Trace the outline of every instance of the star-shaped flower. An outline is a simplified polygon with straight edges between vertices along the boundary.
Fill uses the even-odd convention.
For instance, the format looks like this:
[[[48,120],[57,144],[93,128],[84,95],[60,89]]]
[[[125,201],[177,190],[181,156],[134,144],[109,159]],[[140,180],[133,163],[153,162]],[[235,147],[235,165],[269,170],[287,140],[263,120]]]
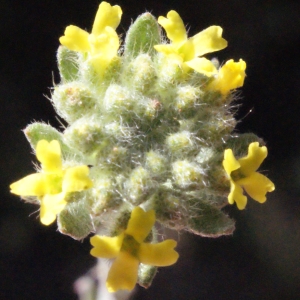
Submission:
[[[118,26],[120,22],[122,14],[122,10],[118,5],[112,6],[103,0],[99,6],[94,22],[91,34],[76,26],[72,25],[68,26],[65,31],[64,36],[60,37],[60,43],[69,49],[75,51],[88,53],[88,59],[94,67],[98,74],[102,75],[114,57],[116,58],[120,43],[118,36],[115,30]]]
[[[266,192],[272,192],[275,188],[274,183],[265,176],[257,172],[256,171],[267,156],[267,148],[264,146],[260,147],[258,142],[252,142],[248,148],[248,155],[237,160],[234,156],[232,149],[225,149],[224,155],[223,166],[229,178],[231,186],[230,192],[228,196],[228,200],[231,205],[236,202],[238,209],[244,209],[247,203],[247,197],[243,193],[243,188],[249,196],[260,203],[264,203],[266,200]]]
[[[40,140],[37,145],[36,150],[37,159],[41,162],[41,172],[29,175],[18,181],[10,185],[11,193],[22,196],[35,196],[39,199],[41,207],[40,210],[40,217],[41,221],[44,225],[48,225],[55,221],[56,215],[63,210],[67,203],[65,200],[67,193],[81,191],[92,187],[92,181],[88,178],[89,168],[85,165],[67,168],[63,168],[62,164],[60,144],[56,139],[49,142],[45,140]]]
[[[138,268],[140,263],[155,266],[169,266],[173,264],[177,261],[179,254],[173,249],[177,245],[176,241],[169,239],[156,244],[152,244],[144,241],[149,234],[155,222],[155,214],[154,209],[146,212],[140,207],[135,207],[132,212],[126,230],[119,235],[114,237],[109,237],[96,235],[91,238],[90,242],[94,247],[91,251],[91,255],[104,258],[115,259],[108,274],[106,285],[110,292],[114,292],[120,289],[132,290],[137,282],[138,274]]]
[[[227,41],[222,38],[222,28],[219,26],[211,26],[190,38],[188,39],[186,30],[182,20],[178,13],[172,9],[167,15],[167,18],[160,16],[158,19],[158,23],[166,30],[167,36],[172,43],[168,44],[155,45],[154,48],[159,52],[161,52],[169,58],[178,60],[178,61],[185,70],[191,68],[198,72],[206,75],[207,76],[211,76],[217,72],[216,68],[211,61],[203,57],[199,57],[206,54],[223,49],[227,46]]]

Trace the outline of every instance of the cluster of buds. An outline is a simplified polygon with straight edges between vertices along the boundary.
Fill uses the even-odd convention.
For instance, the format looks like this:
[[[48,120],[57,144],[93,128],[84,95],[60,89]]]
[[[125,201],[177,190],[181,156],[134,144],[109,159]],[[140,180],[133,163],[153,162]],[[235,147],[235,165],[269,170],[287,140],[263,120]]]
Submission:
[[[224,49],[228,43],[222,36],[222,27],[212,26],[189,38],[182,20],[177,12],[172,11],[157,20],[149,13],[142,14],[130,27],[122,47],[116,31],[122,16],[121,8],[102,1],[97,12],[91,34],[73,25],[67,27],[61,38],[57,56],[61,82],[53,88],[51,99],[57,113],[67,124],[63,133],[44,123],[31,123],[24,131],[42,167],[34,174],[27,176],[11,185],[11,192],[21,196],[26,201],[40,204],[40,221],[47,226],[57,220],[59,232],[80,240],[91,234],[92,256],[114,259],[107,280],[108,290],[112,292],[122,289],[132,290],[137,282],[146,287],[150,285],[158,267],[172,265],[177,261],[176,242],[172,240],[158,241],[155,222],[172,229],[189,231],[198,235],[214,237],[232,234],[235,223],[221,209],[228,204],[236,203],[239,209],[244,209],[247,201],[244,191],[252,198],[262,203],[266,200],[266,193],[274,190],[274,184],[266,177],[256,171],[267,155],[267,149],[255,134],[232,134],[236,123],[230,104],[235,100],[235,90],[244,84],[246,64],[241,58],[237,63],[230,59],[221,66],[216,59],[209,60],[202,55]],[[165,31],[167,38],[163,35],[160,24]]]

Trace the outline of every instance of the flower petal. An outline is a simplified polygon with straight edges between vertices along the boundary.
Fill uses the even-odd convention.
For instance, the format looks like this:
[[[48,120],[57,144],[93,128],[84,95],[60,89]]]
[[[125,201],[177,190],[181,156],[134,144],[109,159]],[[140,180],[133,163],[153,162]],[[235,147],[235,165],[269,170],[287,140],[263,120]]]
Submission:
[[[213,63],[209,60],[203,57],[199,58],[197,57],[193,59],[185,62],[185,64],[196,71],[205,75],[209,77],[217,73],[217,70]]]
[[[95,18],[92,30],[92,34],[96,35],[100,35],[104,30],[106,26],[112,27],[113,29],[117,28],[120,22],[122,14],[122,11],[119,5],[112,6],[108,3],[104,1],[100,3],[100,4],[97,12]]]
[[[18,195],[25,196],[43,196],[46,192],[47,189],[44,176],[39,173],[35,173],[37,174],[32,174],[25,177],[16,182],[15,182],[10,185],[11,193]]]
[[[90,242],[92,246],[94,246],[95,247],[91,249],[90,254],[95,257],[109,258],[109,259],[117,257],[120,251],[122,244],[124,236],[124,234],[120,234],[120,235],[113,237],[109,237],[96,235],[90,238]]]
[[[140,207],[136,207],[131,211],[131,216],[126,229],[125,233],[134,237],[134,238],[138,243],[142,243],[150,232],[155,222],[155,214],[154,210],[149,210],[151,211],[146,212],[141,208]]]
[[[268,152],[267,148],[264,146],[260,147],[258,142],[254,142],[249,145],[248,150],[248,155],[238,160],[240,164],[241,168],[241,173],[246,176],[250,176],[249,175],[257,170],[263,161],[267,156]]]
[[[224,151],[224,155],[223,166],[228,176],[230,176],[232,171],[236,170],[241,167],[239,161],[237,161],[233,153],[232,149],[227,149]]]
[[[59,40],[61,44],[71,50],[76,51],[88,52],[90,50],[90,46],[88,40],[88,36],[89,36],[88,32],[87,32],[76,26],[72,25],[66,27],[64,34],[64,36],[60,37]]]
[[[37,159],[41,162],[43,170],[46,172],[52,173],[61,172],[62,170],[61,151],[59,142],[57,140],[53,140],[49,142],[45,140],[40,140],[37,144],[36,149],[36,153]]]
[[[129,254],[129,253],[121,251],[113,263],[111,268],[108,274],[108,279],[107,277],[106,285],[109,292],[115,292],[121,289],[132,290],[135,286],[138,276],[138,271],[139,261],[134,257]]]
[[[247,201],[247,197],[243,194],[243,190],[242,187],[231,180],[231,190],[229,195],[228,196],[228,200],[229,204],[234,204],[232,203],[236,202],[238,209],[242,210],[246,207]]]
[[[197,34],[189,39],[194,45],[195,52],[195,56],[201,56],[205,54],[221,50],[227,47],[227,42],[226,40],[222,38],[222,33],[223,29],[219,26],[211,26]]]
[[[177,49],[174,45],[170,44],[159,44],[161,45],[156,45],[154,46],[155,50],[162,53],[167,56],[173,55],[180,56]]]
[[[275,187],[272,181],[270,180],[265,176],[259,173],[255,172],[245,178],[238,180],[236,183],[243,186],[243,187],[250,197],[257,201],[263,204],[266,200],[266,193],[268,192],[272,192],[275,188]]]
[[[183,22],[181,18],[177,12],[173,10],[172,10],[170,11],[169,11],[166,18],[162,16],[158,17],[158,22],[165,30],[167,34],[167,36],[174,44],[181,43],[186,40],[187,40],[187,35],[185,27]]]
[[[174,249],[175,246],[176,248],[177,243],[175,240],[169,239],[162,242],[156,244],[144,243],[141,244],[139,250],[138,255],[140,262],[148,265],[157,266],[169,266],[175,263],[178,259],[179,255]]]
[[[68,203],[64,200],[65,198],[65,193],[63,192],[58,194],[52,195],[47,194],[41,199],[40,214],[41,223],[45,225],[48,225],[54,222],[56,218],[56,215],[62,211],[66,205]]]
[[[117,52],[119,48],[119,38],[116,32],[113,28],[109,27],[105,27],[105,28],[100,35],[97,35],[91,34],[89,38],[89,41],[92,46],[92,55],[95,55],[99,53],[111,59],[112,57],[116,56]]]
[[[239,62],[234,62],[232,58],[226,62],[220,69],[216,79],[211,84],[211,85],[214,89],[218,90],[224,95],[228,94],[230,90],[232,90],[240,87],[243,86],[245,77],[246,63],[241,59],[240,58]]]
[[[90,180],[88,176],[89,172],[89,168],[85,165],[81,166],[78,166],[70,168],[68,168],[65,172],[65,174],[62,185],[62,190],[65,192],[72,192],[81,191],[92,187],[93,185],[92,181]]]

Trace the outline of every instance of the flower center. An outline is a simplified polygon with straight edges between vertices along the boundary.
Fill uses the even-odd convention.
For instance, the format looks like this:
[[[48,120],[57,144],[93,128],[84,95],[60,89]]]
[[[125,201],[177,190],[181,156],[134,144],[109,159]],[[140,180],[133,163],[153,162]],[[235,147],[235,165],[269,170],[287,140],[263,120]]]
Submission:
[[[133,236],[125,234],[123,241],[122,248],[121,246],[121,251],[124,251],[130,254],[135,257],[139,256],[138,255],[138,252],[140,245],[134,238]]]
[[[241,172],[240,168],[231,172],[230,176],[233,181],[237,181],[243,178],[244,178],[248,177],[246,176]]]
[[[62,192],[62,186],[63,176],[59,174],[46,174],[45,177],[46,188],[47,190],[46,194],[57,194]]]

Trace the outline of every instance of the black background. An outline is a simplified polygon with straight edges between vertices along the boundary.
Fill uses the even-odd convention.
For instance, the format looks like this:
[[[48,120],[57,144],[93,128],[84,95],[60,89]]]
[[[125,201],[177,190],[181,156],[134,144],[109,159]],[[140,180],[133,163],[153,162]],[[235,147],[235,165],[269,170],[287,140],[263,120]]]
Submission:
[[[234,206],[228,208],[228,213],[237,220],[234,236],[215,239],[202,238],[182,233],[178,234],[180,258],[176,265],[168,268],[161,268],[150,289],[137,288],[135,299],[177,299],[300,299],[300,117],[300,67],[299,60],[300,38],[300,1],[257,1],[219,0],[153,1],[124,0],[110,3],[121,5],[124,14],[117,33],[124,35],[132,20],[147,10],[156,16],[165,15],[171,9],[177,10],[189,28],[190,37],[210,25],[221,25],[229,44],[228,48],[207,57],[218,57],[221,62],[231,58],[243,58],[247,63],[247,75],[240,102],[238,132],[254,132],[267,142],[269,155],[261,169],[276,183],[276,191],[268,195],[268,200],[263,206],[250,200],[246,210],[238,211]],[[34,120],[47,122],[59,128],[53,107],[43,95],[49,95],[52,82],[59,82],[55,53],[59,44],[58,40],[67,25],[73,24],[90,31],[99,2],[95,0],[32,0],[28,1],[0,0],[0,50],[1,156],[0,245],[0,299],[50,300],[61,299],[67,300],[76,299],[71,283],[95,264],[95,259],[89,255],[90,246],[88,240],[77,242],[58,233],[55,225],[47,227],[41,225],[38,219],[37,207],[24,203],[9,193],[9,184],[32,172],[32,163],[35,159],[21,129]]]

